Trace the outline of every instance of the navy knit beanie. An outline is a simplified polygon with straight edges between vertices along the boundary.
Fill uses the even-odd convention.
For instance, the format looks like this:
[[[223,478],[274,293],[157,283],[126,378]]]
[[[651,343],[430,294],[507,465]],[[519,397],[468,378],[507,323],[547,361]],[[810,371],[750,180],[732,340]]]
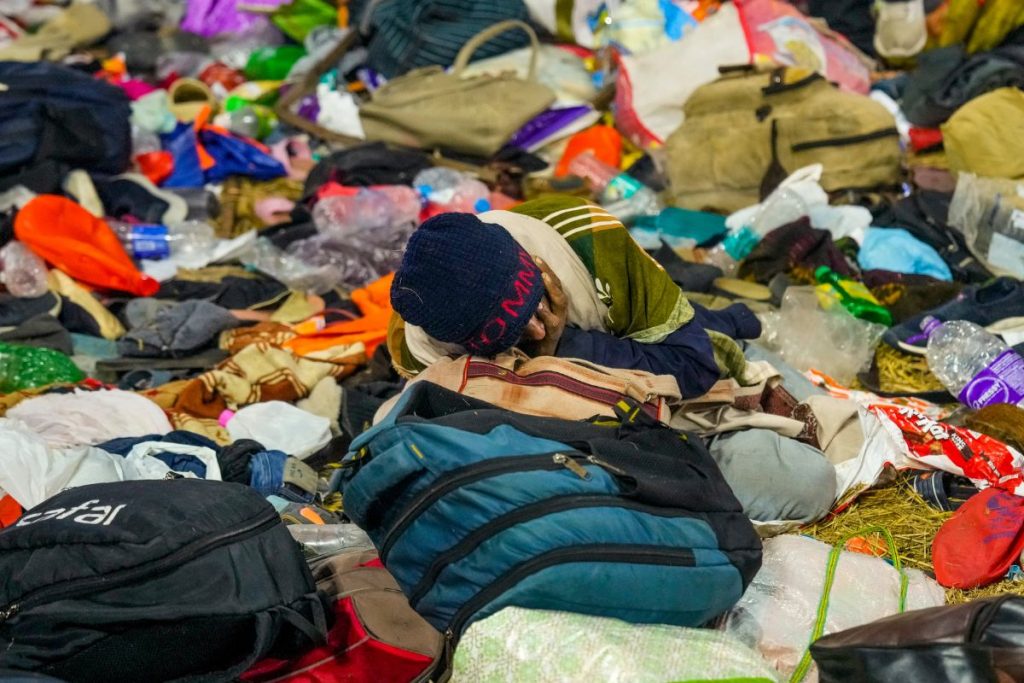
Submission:
[[[396,312],[408,323],[419,326],[437,340],[461,345],[473,354],[490,356],[512,348],[519,340],[529,320],[536,310],[545,290],[541,272],[531,257],[502,226],[482,222],[473,214],[447,213],[428,219],[412,234],[391,288],[391,301]]]

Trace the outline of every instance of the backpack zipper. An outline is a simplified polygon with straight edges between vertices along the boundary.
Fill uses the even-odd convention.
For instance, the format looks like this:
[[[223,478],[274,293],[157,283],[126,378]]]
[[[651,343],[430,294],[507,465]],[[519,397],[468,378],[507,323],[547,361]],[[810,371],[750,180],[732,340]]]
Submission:
[[[581,479],[586,480],[590,478],[590,473],[576,461],[587,456],[578,452],[568,455],[560,452],[535,455],[495,458],[458,469],[442,479],[443,483],[429,487],[411,502],[385,535],[379,554],[382,563],[386,564],[386,560],[394,544],[401,535],[422,512],[438,500],[452,491],[464,485],[503,474],[523,471],[567,469]]]
[[[613,496],[578,494],[558,497],[537,502],[514,510],[479,527],[450,549],[435,558],[409,596],[409,604],[415,609],[426,594],[433,588],[434,584],[444,569],[467,556],[486,540],[516,525],[560,512],[576,509],[600,507],[626,509],[666,517],[686,517],[692,514],[677,509],[657,507]]]
[[[453,642],[460,636],[469,619],[482,609],[529,576],[556,565],[580,562],[622,563],[693,567],[695,563],[693,551],[685,549],[672,549],[656,546],[636,546],[609,544],[596,544],[552,550],[520,564],[480,591],[457,611],[446,632],[446,637]]]
[[[180,565],[185,560],[235,541],[241,541],[257,535],[281,522],[275,510],[269,510],[245,526],[197,540],[153,562],[103,575],[70,580],[57,585],[45,586],[31,591],[0,609],[0,625],[5,623],[27,609],[89,593],[117,588],[142,578],[159,575]]]
[[[839,147],[863,143],[879,139],[890,137],[898,137],[900,132],[895,128],[889,128],[858,135],[809,141],[793,144],[790,149],[793,153],[828,147]]]

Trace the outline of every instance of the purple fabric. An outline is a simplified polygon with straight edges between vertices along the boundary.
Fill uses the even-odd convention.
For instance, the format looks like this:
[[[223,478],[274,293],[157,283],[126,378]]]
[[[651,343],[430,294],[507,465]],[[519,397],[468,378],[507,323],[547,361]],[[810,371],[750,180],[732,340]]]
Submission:
[[[566,127],[592,111],[590,106],[574,106],[550,109],[541,113],[528,122],[510,138],[507,146],[522,149],[528,149],[533,145],[542,141],[554,133]]]
[[[268,21],[265,16],[238,10],[236,6],[240,0],[188,0],[188,6],[181,26],[183,30],[209,38],[224,33],[241,33]],[[245,0],[244,4],[260,5],[274,7],[287,4],[290,0]]]

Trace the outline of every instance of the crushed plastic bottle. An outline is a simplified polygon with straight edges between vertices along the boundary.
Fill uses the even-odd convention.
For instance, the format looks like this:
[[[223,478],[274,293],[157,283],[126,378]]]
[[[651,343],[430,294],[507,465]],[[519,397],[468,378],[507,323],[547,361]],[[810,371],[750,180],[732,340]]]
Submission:
[[[759,315],[763,324],[763,334],[756,343],[780,354],[786,362],[801,371],[818,370],[847,386],[855,380],[858,373],[868,368],[874,358],[875,348],[886,330],[885,326],[856,318],[840,305],[827,310],[821,309],[815,287],[788,287],[778,311],[773,310]]]
[[[1024,406],[1024,359],[996,336],[974,323],[962,320],[943,322],[928,316],[922,323],[922,329],[928,336],[926,356],[930,368],[947,389],[964,404],[972,408],[978,408],[998,403],[1006,403]]]
[[[601,160],[589,150],[580,154],[568,164],[568,173],[588,180],[593,188],[599,192],[598,201],[606,209],[625,223],[633,222],[638,217],[658,214],[661,208],[656,195],[653,191],[638,180]]]
[[[11,294],[19,298],[33,298],[40,297],[48,291],[47,279],[47,269],[44,261],[24,244],[16,240],[12,240],[0,250],[0,279]]]
[[[491,209],[490,191],[484,183],[469,175],[450,168],[436,167],[419,172],[412,183],[433,208],[432,213],[454,212],[471,213],[482,213]]]
[[[735,272],[740,261],[748,256],[769,232],[809,215],[814,207],[828,206],[828,196],[819,184],[823,169],[822,165],[815,164],[800,169],[789,176],[761,203],[738,211],[728,217],[725,223],[730,231],[722,242],[704,253],[705,260],[719,267],[729,276]]]
[[[249,251],[240,257],[244,265],[264,273],[285,284],[291,289],[322,294],[326,293],[338,284],[339,280],[337,270],[331,263],[314,265],[303,261],[303,259],[281,250],[265,238],[259,238]],[[299,242],[309,242],[309,240],[303,240]]]
[[[826,310],[837,304],[841,305],[855,317],[889,327],[894,323],[891,312],[880,304],[863,283],[840,275],[827,266],[820,266],[815,272],[815,279],[819,284],[816,288],[821,304]]]

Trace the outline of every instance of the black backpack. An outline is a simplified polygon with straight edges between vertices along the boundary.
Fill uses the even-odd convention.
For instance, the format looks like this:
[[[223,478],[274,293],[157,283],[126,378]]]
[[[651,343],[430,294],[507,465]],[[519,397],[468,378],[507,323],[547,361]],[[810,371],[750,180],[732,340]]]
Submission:
[[[15,525],[0,533],[0,667],[42,673],[69,681],[231,681],[264,656],[287,658],[325,639],[328,627],[325,606],[299,548],[271,505],[254,490],[241,484],[191,479],[88,485],[65,491],[27,512]]]

